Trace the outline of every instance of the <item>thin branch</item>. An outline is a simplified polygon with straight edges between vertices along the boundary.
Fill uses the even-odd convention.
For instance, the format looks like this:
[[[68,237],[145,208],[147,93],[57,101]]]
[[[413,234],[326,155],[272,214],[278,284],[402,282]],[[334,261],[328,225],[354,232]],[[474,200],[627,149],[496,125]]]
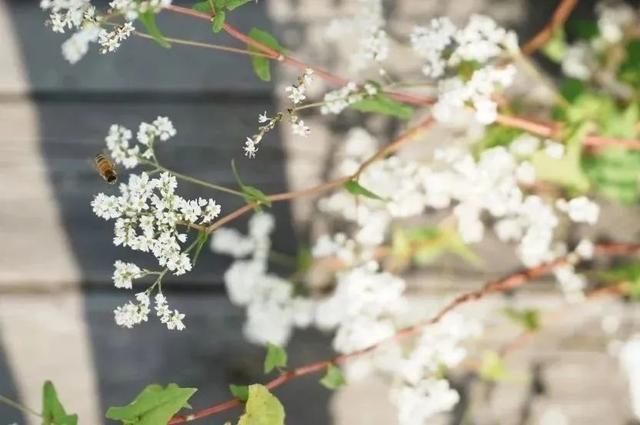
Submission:
[[[544,28],[525,44],[521,49],[524,54],[531,55],[550,40],[556,30],[564,24],[573,10],[576,6],[579,0],[560,0],[558,5],[551,18]]]
[[[390,144],[382,148],[363,163],[353,175],[337,178],[313,187],[296,191],[284,192],[267,196],[267,199],[272,202],[279,202],[307,196],[317,195],[338,187],[350,180],[357,179],[363,171],[376,161],[393,152],[397,151],[401,146],[414,139],[433,123],[432,117],[427,117],[413,127],[403,133]],[[242,207],[223,217],[205,229],[210,233],[230,222],[249,212],[258,205],[255,203],[248,203]]]
[[[270,56],[262,53],[256,52],[251,52],[247,50],[243,49],[236,48],[228,46],[182,39],[169,37],[164,37],[165,40],[171,43],[195,47],[199,47],[206,48],[214,50],[234,53],[252,56],[257,56],[269,58]],[[146,39],[153,40],[155,38],[146,33],[137,31],[134,31],[134,35]]]
[[[390,342],[398,340],[417,333],[426,327],[440,322],[445,315],[465,304],[482,299],[489,295],[515,289],[531,281],[547,274],[560,265],[567,263],[569,256],[565,256],[548,263],[535,267],[523,270],[484,285],[480,289],[461,294],[443,308],[433,317],[397,331],[394,335],[368,347],[346,354],[342,354],[327,360],[311,363],[286,372],[265,384],[268,389],[274,389],[298,377],[320,372],[326,369],[328,365],[344,363],[351,359],[369,353]],[[174,416],[167,425],[175,425],[199,419],[240,406],[242,403],[235,398],[185,416]],[[595,245],[595,253],[606,255],[631,255],[640,254],[640,244],[618,243],[603,243]]]

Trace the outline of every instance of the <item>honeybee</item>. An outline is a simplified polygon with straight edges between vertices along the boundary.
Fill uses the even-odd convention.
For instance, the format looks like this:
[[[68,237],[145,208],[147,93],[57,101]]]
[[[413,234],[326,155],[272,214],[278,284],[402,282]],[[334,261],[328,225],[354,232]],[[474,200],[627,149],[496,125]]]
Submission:
[[[95,156],[95,165],[96,169],[101,176],[106,181],[110,184],[116,183],[117,178],[117,174],[115,168],[113,164],[108,157],[104,154],[101,153]]]

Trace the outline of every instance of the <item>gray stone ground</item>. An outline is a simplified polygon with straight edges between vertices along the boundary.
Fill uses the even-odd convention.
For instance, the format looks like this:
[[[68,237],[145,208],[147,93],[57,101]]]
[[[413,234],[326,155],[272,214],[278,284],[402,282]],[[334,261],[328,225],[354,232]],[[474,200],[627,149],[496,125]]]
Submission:
[[[129,295],[112,290],[109,280],[113,261],[124,254],[109,243],[110,226],[94,218],[87,206],[93,194],[106,188],[95,176],[89,159],[101,149],[107,126],[114,121],[132,126],[161,114],[172,117],[180,135],[161,150],[167,165],[222,183],[232,182],[227,160],[238,153],[245,136],[253,131],[257,112],[278,110],[282,89],[296,74],[278,67],[275,84],[263,84],[253,76],[246,58],[179,47],[166,51],[143,40],[130,40],[117,54],[103,57],[94,52],[75,68],[65,63],[59,53],[60,38],[42,27],[42,16],[33,3],[3,0],[0,6],[0,181],[0,393],[38,407],[41,381],[53,378],[62,396],[81,417],[81,424],[106,423],[100,414],[110,405],[125,402],[150,381],[172,382],[201,388],[191,404],[197,407],[228,398],[226,384],[254,382],[263,378],[259,367],[263,351],[241,340],[242,312],[229,305],[219,279],[228,261],[206,253],[196,272],[173,283],[168,293],[179,309],[189,312],[188,331],[170,335],[154,322],[133,331],[118,329],[112,322],[112,309]],[[453,380],[464,399],[454,414],[432,423],[465,424],[619,425],[632,423],[625,378],[608,348],[601,318],[619,313],[624,321],[613,336],[620,340],[637,331],[638,308],[607,300],[590,303],[585,309],[562,305],[550,283],[541,283],[502,299],[495,298],[473,308],[495,311],[507,304],[540,305],[548,312],[544,330],[508,356],[509,366],[519,378],[492,386],[474,379],[472,371],[461,371]],[[287,130],[271,135],[261,153],[260,165],[238,158],[243,176],[268,192],[308,187],[324,179],[332,150],[349,124],[342,118],[323,129],[325,119],[308,117],[314,129],[311,140],[293,140]],[[333,395],[318,386],[312,376],[277,391],[287,409],[290,424],[383,425],[395,423],[394,412],[387,398],[387,383],[377,378],[356,382]],[[330,18],[353,11],[353,1],[276,0],[264,1],[233,14],[231,20],[245,30],[255,25],[271,29],[300,57],[332,69],[349,48],[348,43],[326,50],[319,37]],[[556,2],[467,0],[446,2],[407,0],[384,2],[394,34],[406,34],[414,22],[445,14],[460,20],[474,12],[485,12],[513,27],[525,38],[543,25]],[[490,240],[476,248],[487,264],[484,270],[471,269],[451,257],[444,266],[410,277],[416,312],[431,308],[435,302],[517,268],[510,249]],[[316,230],[313,200],[303,200],[274,207],[279,223],[274,245],[279,251],[290,252]],[[637,240],[640,229],[639,211],[607,206],[608,222],[582,232],[625,240]],[[298,364],[328,357],[327,337],[312,331],[297,335],[290,348],[291,363]],[[161,26],[168,35],[205,40],[210,36],[207,26],[184,18],[161,19]],[[518,333],[515,327],[494,322],[477,348],[507,345]],[[352,116],[386,141],[397,129],[390,121]],[[0,423],[38,423],[0,404]],[[392,72],[408,69],[412,64],[400,57],[393,61]],[[448,133],[435,129],[426,140],[442,140]],[[591,4],[584,1],[576,14],[588,15]],[[233,209],[235,200],[219,198],[227,210]],[[222,416],[209,423],[223,423]]]

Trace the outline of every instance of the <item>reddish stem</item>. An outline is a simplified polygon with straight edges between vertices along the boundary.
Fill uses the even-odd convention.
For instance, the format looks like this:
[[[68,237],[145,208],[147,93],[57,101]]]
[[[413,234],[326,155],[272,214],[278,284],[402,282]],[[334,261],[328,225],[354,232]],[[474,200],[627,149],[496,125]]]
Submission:
[[[328,365],[343,363],[352,358],[364,355],[390,342],[415,334],[425,327],[438,323],[446,314],[464,304],[481,299],[491,294],[503,292],[517,288],[532,280],[540,277],[551,272],[554,268],[567,262],[567,257],[562,257],[551,262],[535,267],[520,271],[495,281],[489,282],[479,289],[459,295],[442,309],[433,317],[397,331],[394,335],[366,348],[349,353],[339,355],[331,359],[315,362],[286,372],[265,384],[267,388],[274,389],[298,377],[323,371]],[[193,414],[184,416],[175,416],[168,424],[173,425],[187,422],[221,412],[242,405],[238,400],[233,399],[223,403],[198,411]],[[596,254],[619,255],[634,255],[640,253],[640,244],[620,243],[604,243],[596,245],[595,250]]]

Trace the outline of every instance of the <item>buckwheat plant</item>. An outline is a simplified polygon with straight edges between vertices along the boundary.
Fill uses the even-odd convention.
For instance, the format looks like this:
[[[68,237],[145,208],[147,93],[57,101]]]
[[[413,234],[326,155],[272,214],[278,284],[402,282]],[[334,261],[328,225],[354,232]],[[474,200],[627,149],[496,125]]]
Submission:
[[[46,22],[54,32],[73,34],[62,44],[62,54],[71,63],[79,62],[94,42],[102,54],[115,52],[124,40],[135,37],[155,40],[160,46],[185,45],[249,56],[257,78],[269,82],[273,63],[291,71],[281,95],[283,110],[260,113],[256,133],[247,136],[237,153],[260,162],[259,149],[282,124],[300,140],[314,133],[314,127],[341,114],[350,118],[353,110],[382,117],[400,129],[391,141],[363,124],[335,136],[341,141],[333,153],[329,178],[318,186],[271,195],[244,183],[231,163],[238,188],[225,187],[165,168],[154,147],[179,135],[167,116],[141,123],[136,134],[115,123],[109,128],[105,144],[114,162],[131,172],[115,193],[97,193],[91,205],[97,217],[114,222],[113,244],[152,255],[158,268],[150,270],[123,259],[114,263],[114,286],[134,291],[134,300],[114,309],[116,324],[130,328],[154,314],[172,331],[189,326],[186,315],[170,307],[162,289],[163,277],[191,272],[204,245],[234,261],[223,276],[230,302],[247,311],[243,332],[248,341],[266,346],[265,373],[277,369],[277,375],[265,384],[231,385],[232,399],[185,414],[179,412],[196,389],[175,386],[148,386],[131,405],[109,409],[107,417],[126,423],[181,424],[244,405],[238,425],[283,424],[286,410],[271,391],[304,375],[323,373],[320,383],[331,390],[374,373],[385,379],[401,425],[427,424],[458,405],[460,372],[470,370],[477,379],[496,382],[511,377],[502,359],[538,331],[545,313],[525,297],[524,304],[505,299],[505,308],[480,308],[477,302],[493,294],[511,291],[543,276],[555,277],[561,299],[575,310],[602,294],[634,300],[640,296],[640,247],[632,238],[614,243],[598,236],[609,205],[634,206],[640,202],[640,40],[638,11],[623,3],[605,2],[596,7],[596,21],[567,21],[576,1],[560,0],[551,20],[527,43],[489,17],[477,14],[457,23],[445,16],[417,22],[408,31],[389,31],[382,0],[353,0],[352,16],[339,16],[328,24],[322,39],[343,61],[334,65],[346,74],[342,76],[295,57],[272,34],[260,29],[241,30],[225,21],[238,7],[256,7],[247,0],[207,0],[185,7],[166,0],[113,0],[101,11],[86,0],[42,0],[41,7],[49,14]],[[520,269],[471,290],[449,295],[419,297],[425,270],[454,261],[479,270],[486,261],[476,252],[481,242],[507,246]],[[300,248],[294,260],[273,248],[270,239],[276,225],[269,206],[302,197],[317,197],[309,249]],[[335,357],[288,369],[285,347],[299,328],[314,327],[330,334]],[[157,14],[183,15],[230,36],[238,45],[213,44],[166,37],[155,21]],[[177,186],[182,180],[242,198],[245,205],[220,217],[222,206],[210,198],[185,199]],[[625,336],[619,350],[640,413],[638,338]],[[523,329],[517,340],[497,343],[493,331],[510,320]],[[227,226],[237,218],[252,213],[246,232]],[[543,56],[557,71],[545,76],[535,61]],[[53,409],[51,421],[64,424],[64,409]],[[409,57],[400,71],[392,66],[399,56]],[[537,87],[551,95],[541,101]],[[318,121],[310,117],[314,111],[326,117]]]

